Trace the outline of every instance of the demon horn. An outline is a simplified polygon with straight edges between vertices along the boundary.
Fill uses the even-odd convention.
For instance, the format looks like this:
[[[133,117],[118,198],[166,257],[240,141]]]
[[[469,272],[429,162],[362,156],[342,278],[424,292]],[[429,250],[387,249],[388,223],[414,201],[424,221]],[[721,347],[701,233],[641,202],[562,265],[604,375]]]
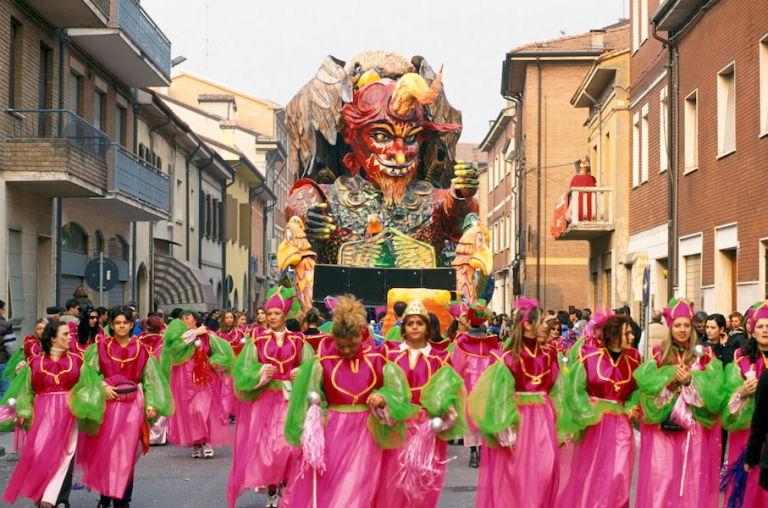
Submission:
[[[400,77],[397,82],[391,100],[391,110],[397,115],[401,117],[408,117],[413,111],[417,104],[424,105],[432,104],[437,98],[441,90],[442,76],[442,66],[431,85],[427,84],[423,77],[415,73],[407,73]]]

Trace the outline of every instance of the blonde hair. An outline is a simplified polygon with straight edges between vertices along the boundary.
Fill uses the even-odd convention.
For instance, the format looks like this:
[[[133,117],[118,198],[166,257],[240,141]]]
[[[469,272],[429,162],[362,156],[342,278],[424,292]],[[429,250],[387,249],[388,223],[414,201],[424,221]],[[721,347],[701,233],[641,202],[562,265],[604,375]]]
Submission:
[[[512,330],[510,331],[509,341],[505,350],[507,351],[511,351],[515,358],[519,356],[520,351],[524,334],[523,322],[527,322],[534,327],[538,326],[543,320],[544,314],[541,308],[533,306],[527,314],[527,319],[523,320],[527,313],[517,309],[515,313]]]
[[[352,295],[348,294],[338,298],[336,307],[333,312],[333,318],[332,333],[334,337],[343,338],[357,338],[362,336],[361,328],[366,327],[366,313],[362,302]]]
[[[669,326],[667,336],[660,346],[662,364],[675,364],[677,359],[674,353],[673,346],[674,340],[672,334],[673,327]],[[689,346],[683,358],[684,363],[688,365],[694,356],[694,350],[698,341],[697,340],[697,334],[691,320],[691,331],[689,337]],[[674,326],[674,320],[672,324]]]

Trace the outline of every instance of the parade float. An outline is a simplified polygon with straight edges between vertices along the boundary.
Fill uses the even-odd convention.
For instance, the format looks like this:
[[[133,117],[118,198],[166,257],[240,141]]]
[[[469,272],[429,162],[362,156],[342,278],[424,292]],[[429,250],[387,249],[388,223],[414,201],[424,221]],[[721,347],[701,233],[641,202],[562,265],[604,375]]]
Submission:
[[[461,113],[448,103],[442,83],[442,69],[437,72],[420,56],[407,59],[395,53],[376,51],[363,53],[346,62],[328,55],[313,78],[292,98],[285,109],[290,167],[297,177],[287,199],[285,237],[277,252],[278,267],[288,276],[305,310],[328,296],[352,292],[373,307],[392,303],[392,289],[420,288],[437,291],[435,301],[443,301],[448,291],[473,303],[493,290],[487,280],[492,268],[488,229],[478,219],[478,171],[473,165],[456,160],[456,147],[461,129]]]

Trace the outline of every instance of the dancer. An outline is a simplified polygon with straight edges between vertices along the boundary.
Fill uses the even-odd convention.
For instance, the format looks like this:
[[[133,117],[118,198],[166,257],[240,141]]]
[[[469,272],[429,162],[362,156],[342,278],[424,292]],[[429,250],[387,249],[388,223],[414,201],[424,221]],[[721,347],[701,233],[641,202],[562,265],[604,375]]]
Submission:
[[[322,318],[319,311],[314,308],[310,308],[306,313],[303,320],[303,333],[305,342],[308,344],[316,351],[321,340],[328,336],[319,330],[319,328],[322,322]]]
[[[384,508],[396,506],[429,508],[437,506],[445,475],[446,441],[466,433],[466,425],[464,417],[466,394],[463,379],[447,364],[448,356],[446,352],[432,347],[428,340],[432,331],[428,312],[421,301],[412,301],[403,312],[401,330],[402,343],[389,343],[384,346],[387,358],[403,370],[411,391],[411,403],[421,407],[419,411],[406,422],[407,439],[401,448],[383,451],[380,480],[373,507]]]
[[[99,507],[127,508],[131,500],[134,482],[133,473],[139,450],[147,451],[145,426],[159,415],[169,416],[174,409],[167,381],[157,362],[137,338],[130,336],[134,326],[133,312],[129,307],[119,306],[111,309],[109,321],[110,337],[95,343],[86,350],[84,369],[94,369],[100,376],[101,385],[95,393],[82,379],[73,389],[70,405],[79,421],[80,433],[77,463],[83,470],[82,482],[100,495]],[[93,403],[102,397],[106,397],[106,404]]]
[[[467,324],[469,329],[458,334],[454,342],[455,346],[451,352],[450,361],[457,373],[463,378],[466,391],[471,392],[480,376],[492,362],[491,352],[499,347],[498,337],[494,335],[486,335],[483,325],[487,319],[487,311],[482,300],[476,304],[468,305],[452,304],[451,312],[456,320]],[[463,436],[463,445],[470,448],[469,468],[479,468],[482,434],[471,418],[467,417],[468,432]]]
[[[220,318],[220,325],[216,335],[230,344],[235,356],[240,354],[247,340],[241,329],[237,327],[237,314],[232,310],[224,310]],[[230,417],[230,421],[236,414],[238,405],[238,401],[235,394],[232,376],[224,374],[221,379],[221,395],[225,411]]]
[[[260,335],[269,329],[267,322],[267,318],[265,309],[263,307],[259,307],[256,312],[255,320],[250,332],[251,337],[255,337]]]
[[[755,303],[748,313],[747,330],[750,336],[745,347],[736,350],[733,362],[728,364],[725,370],[725,390],[729,401],[723,410],[722,417],[723,426],[729,433],[729,443],[726,463],[727,465],[725,502],[741,497],[743,501],[742,508],[756,508],[768,506],[768,491],[761,488],[759,480],[762,470],[758,465],[749,470],[748,477],[739,482],[737,480],[744,472],[745,457],[752,419],[755,409],[755,397],[758,381],[768,365],[768,300]]]
[[[517,507],[543,508],[554,506],[558,485],[558,449],[555,425],[555,413],[549,395],[556,381],[559,370],[556,351],[552,348],[538,346],[535,330],[542,321],[543,313],[536,300],[522,297],[517,302],[513,329],[504,351],[493,351],[494,363],[485,370],[469,395],[469,415],[485,436],[489,446],[485,448],[479,471],[477,502],[478,508],[507,507],[513,498]]]
[[[287,444],[283,435],[285,418],[293,379],[302,360],[303,338],[301,334],[287,331],[285,327],[287,316],[294,302],[293,291],[280,287],[270,289],[264,307],[269,328],[247,343],[237,359],[234,374],[235,390],[240,401],[237,410],[232,465],[228,481],[227,491],[228,505],[233,507],[238,496],[248,488],[266,488],[268,497],[267,507],[277,507],[280,500],[278,487],[288,481],[288,472],[297,455],[297,450]]]
[[[70,345],[72,352],[82,357],[89,346],[94,343],[99,339],[103,337],[103,330],[98,321],[98,314],[95,308],[90,307],[86,307],[81,314],[79,323],[69,322],[70,331],[74,325],[76,332],[72,334]]]
[[[222,378],[233,366],[234,354],[230,345],[201,324],[200,314],[190,310],[182,312],[181,320],[175,320],[170,323],[164,336],[163,365],[171,365],[170,382],[175,408],[174,414],[168,419],[167,438],[169,442],[178,446],[193,447],[192,458],[214,458],[213,447],[224,446],[231,443],[229,428],[229,415],[225,409],[222,393]]]
[[[639,410],[636,405],[626,404],[636,389],[633,374],[641,362],[640,353],[632,347],[634,337],[626,316],[612,316],[592,325],[601,329],[605,344],[601,346],[585,345],[582,339],[571,348],[566,368],[561,369],[565,416],[569,423],[569,441],[575,442],[569,477],[558,498],[557,506],[590,508],[598,506],[628,508],[634,461],[634,435],[629,416],[637,417]],[[563,418],[558,418],[558,426],[560,430]]]
[[[380,350],[364,339],[368,332],[364,307],[354,296],[347,295],[339,298],[334,310],[332,335],[321,342],[316,356],[305,362],[295,384],[286,421],[286,438],[291,445],[302,446],[302,463],[292,473],[281,508],[332,508],[350,506],[369,507],[373,505],[377,485],[381,478],[382,447],[395,448],[404,442],[405,428],[401,422],[415,414],[418,408],[410,403],[411,395],[404,373],[395,363],[388,362]],[[324,406],[327,417],[322,417],[320,405]]]
[[[249,329],[248,321],[250,317],[244,313],[238,313],[236,321],[236,329],[240,330],[242,337],[248,335]]]
[[[154,314],[148,316],[142,323],[143,332],[138,336],[138,340],[146,347],[154,358],[159,359],[164,345],[163,334],[167,328],[160,316]],[[167,443],[167,418],[159,414],[149,427],[149,445],[163,445]]]
[[[428,338],[428,341],[431,347],[441,351],[447,351],[453,342],[442,334],[441,325],[438,316],[431,312],[428,314],[429,318],[429,322],[430,334]]]
[[[694,311],[692,303],[682,298],[671,300],[662,313],[670,329],[669,335],[661,345],[654,348],[652,356],[643,363],[634,374],[640,394],[639,399],[643,413],[636,504],[637,508],[653,507],[716,508],[719,497],[719,475],[721,455],[721,430],[718,418],[724,403],[722,363],[713,356],[711,349],[697,346],[693,323]]]
[[[69,393],[80,378],[82,385],[89,384],[92,391],[100,391],[101,380],[92,374],[86,382],[82,357],[70,352],[70,328],[65,322],[53,321],[45,326],[40,341],[40,353],[31,357],[28,366],[23,367],[0,403],[0,420],[17,420],[17,426],[31,425],[25,447],[4,492],[3,500],[8,503],[14,503],[18,497],[27,497],[43,508],[51,508],[62,503],[68,506],[68,500],[72,479],[72,467],[77,441],[77,429],[76,420],[68,406]],[[103,405],[103,395],[100,400]]]

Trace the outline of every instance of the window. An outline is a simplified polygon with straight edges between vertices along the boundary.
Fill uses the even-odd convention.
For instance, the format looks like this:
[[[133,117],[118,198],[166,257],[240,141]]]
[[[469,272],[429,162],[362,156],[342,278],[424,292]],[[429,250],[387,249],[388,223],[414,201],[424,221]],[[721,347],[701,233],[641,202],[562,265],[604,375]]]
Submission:
[[[641,44],[648,39],[648,29],[649,25],[648,12],[648,0],[639,0],[640,4],[640,44]]]
[[[641,151],[640,155],[641,159],[640,163],[641,165],[641,183],[647,182],[649,178],[649,118],[648,120],[649,112],[649,107],[646,103],[641,110],[642,117],[641,124]]]
[[[173,195],[174,209],[174,219],[177,221],[183,221],[186,201],[185,198],[183,181],[177,178],[175,187],[175,191]]]
[[[70,110],[76,113],[77,115],[82,116],[83,92],[83,77],[73,72],[70,75],[70,90],[69,99],[70,103],[69,106]]]
[[[760,113],[760,135],[768,134],[768,36],[759,42],[759,91]]]
[[[220,221],[219,212],[219,202],[217,199],[213,199],[211,203],[212,208],[211,223],[211,239],[215,241],[219,241],[219,219]]]
[[[632,48],[633,52],[639,48],[640,44],[640,35],[639,22],[640,24],[639,5],[641,0],[630,0],[632,5],[631,19],[632,21]]]
[[[685,297],[693,302],[698,306],[702,303],[700,302],[701,286],[701,254],[693,254],[695,255],[684,256],[685,280]]]
[[[93,123],[96,128],[103,131],[106,123],[106,94],[98,90],[96,90],[94,94],[93,111]]]
[[[718,146],[718,156],[722,156],[735,151],[735,130],[736,126],[735,119],[735,72],[733,63],[718,73],[717,82]]]
[[[71,252],[86,255],[88,254],[88,236],[81,226],[73,222],[62,225],[61,234],[62,249]]]
[[[9,54],[8,104],[10,108],[21,108],[22,68],[23,42],[22,24],[14,18],[11,18],[11,32]]]
[[[684,117],[684,171],[689,172],[698,168],[698,119],[697,92],[693,92],[689,96],[685,98]]]
[[[24,317],[24,304],[25,300],[23,280],[22,245],[22,232],[17,230],[9,230],[8,234],[8,299],[10,304],[7,317],[15,323],[20,323]]]
[[[507,246],[507,218],[503,216],[501,223],[501,228],[502,230],[501,235],[502,239],[501,248],[502,252]]]
[[[669,166],[668,139],[668,123],[669,113],[667,87],[665,87],[660,92],[660,101],[659,130],[659,172],[663,172],[667,170]]]
[[[640,182],[640,145],[641,141],[640,130],[640,114],[636,112],[633,116],[632,141],[632,186],[635,187],[639,186]]]
[[[50,109],[52,105],[53,73],[53,50],[42,42],[40,46],[39,71],[38,94],[38,105],[39,109]]]
[[[125,239],[118,235],[109,238],[107,256],[111,259],[117,261],[128,261],[129,257],[128,252],[128,243]]]
[[[94,234],[94,257],[98,257],[100,253],[104,252],[104,238],[102,233],[99,229]]]
[[[127,112],[126,108],[117,104],[115,112],[115,131],[114,140],[121,145],[124,146],[127,144],[126,136],[126,132]]]

